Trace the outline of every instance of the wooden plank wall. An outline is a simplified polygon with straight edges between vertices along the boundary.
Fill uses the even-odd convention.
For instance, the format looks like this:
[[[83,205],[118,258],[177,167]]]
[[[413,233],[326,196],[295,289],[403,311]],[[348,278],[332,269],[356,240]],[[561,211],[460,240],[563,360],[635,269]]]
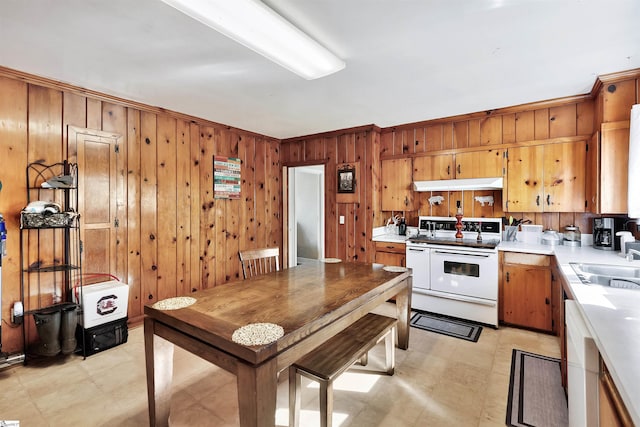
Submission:
[[[111,272],[130,285],[129,318],[140,321],[144,305],[168,297],[185,294],[224,283],[241,277],[238,250],[266,246],[282,246],[280,156],[278,140],[199,119],[109,98],[54,82],[0,70],[0,179],[3,185],[0,195],[0,212],[5,216],[8,227],[8,257],[3,260],[2,336],[4,352],[21,351],[22,343],[21,328],[9,328],[9,310],[14,301],[20,300],[20,247],[19,212],[26,205],[25,172],[28,163],[39,159],[52,164],[67,158],[66,134],[68,125],[122,134],[117,170],[117,208],[120,225],[117,232],[116,271]],[[213,196],[213,154],[242,158],[242,200],[216,200]]]
[[[302,166],[314,164],[325,164],[325,256],[338,258],[351,261],[374,262],[374,250],[372,240],[372,230],[376,223],[378,191],[377,176],[379,172],[378,150],[379,144],[379,131],[374,125],[358,128],[306,137],[288,139],[281,142],[281,159],[284,166]],[[337,165],[344,163],[357,163],[360,169],[355,198],[360,201],[343,201],[337,193]],[[345,224],[339,224],[340,215],[345,217]]]

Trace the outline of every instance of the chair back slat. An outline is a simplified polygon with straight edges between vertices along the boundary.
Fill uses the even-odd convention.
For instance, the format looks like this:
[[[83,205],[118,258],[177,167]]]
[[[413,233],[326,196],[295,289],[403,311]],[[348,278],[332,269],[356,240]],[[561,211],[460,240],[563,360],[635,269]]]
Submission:
[[[275,247],[271,248],[252,249],[239,251],[239,254],[242,265],[243,275],[245,279],[259,275],[275,271],[279,271],[279,248]]]

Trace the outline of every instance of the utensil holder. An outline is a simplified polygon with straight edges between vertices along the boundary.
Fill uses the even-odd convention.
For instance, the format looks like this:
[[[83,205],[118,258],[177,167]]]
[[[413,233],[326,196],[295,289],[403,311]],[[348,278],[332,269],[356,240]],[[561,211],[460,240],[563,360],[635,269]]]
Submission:
[[[517,238],[518,226],[505,226],[505,240],[508,241],[517,241]]]

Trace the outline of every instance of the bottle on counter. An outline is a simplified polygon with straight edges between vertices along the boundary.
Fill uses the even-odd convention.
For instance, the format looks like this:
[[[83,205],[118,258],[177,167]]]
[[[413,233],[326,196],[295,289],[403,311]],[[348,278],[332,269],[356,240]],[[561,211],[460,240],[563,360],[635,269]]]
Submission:
[[[406,222],[404,217],[403,216],[400,220],[398,227],[399,235],[406,235],[406,228],[407,230]]]

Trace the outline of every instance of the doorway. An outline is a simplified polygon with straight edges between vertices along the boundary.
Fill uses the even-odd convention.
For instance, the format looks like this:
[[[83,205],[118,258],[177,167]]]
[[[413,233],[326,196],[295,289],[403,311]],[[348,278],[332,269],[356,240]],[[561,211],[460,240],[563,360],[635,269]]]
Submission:
[[[313,165],[309,166],[287,167],[288,220],[286,225],[288,234],[288,266],[298,265],[303,259],[321,259],[325,257],[325,227],[324,220],[325,216],[324,195],[325,169],[324,165]]]

